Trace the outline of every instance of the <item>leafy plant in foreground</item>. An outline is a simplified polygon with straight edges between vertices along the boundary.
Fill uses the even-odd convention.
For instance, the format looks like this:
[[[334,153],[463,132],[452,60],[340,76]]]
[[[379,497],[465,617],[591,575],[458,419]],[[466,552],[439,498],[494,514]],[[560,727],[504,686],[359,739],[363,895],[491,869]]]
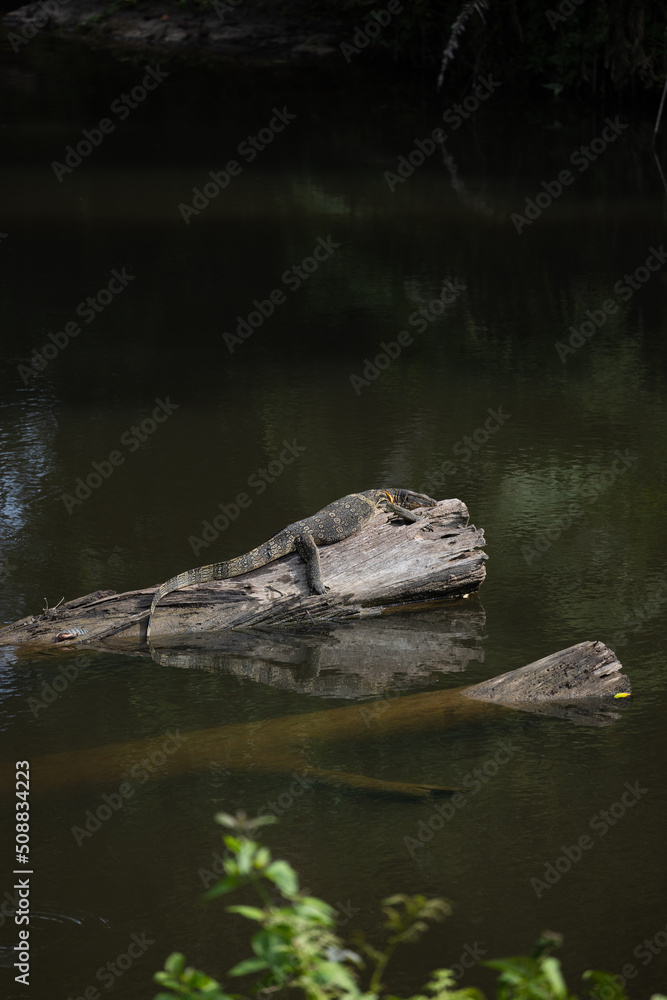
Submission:
[[[255,890],[262,906],[236,905],[227,907],[228,912],[237,913],[260,926],[251,938],[252,955],[228,971],[228,977],[255,975],[255,981],[242,993],[228,992],[218,981],[200,971],[187,966],[183,954],[172,953],[154,979],[163,988],[154,1000],[239,1000],[248,995],[264,998],[290,990],[300,1000],[401,1000],[385,991],[382,980],[389,962],[399,945],[416,942],[434,921],[440,921],[452,911],[444,900],[398,894],[384,900],[386,943],[378,949],[358,934],[355,951],[347,949],[335,931],[335,909],[319,898],[300,893],[297,872],[284,860],[274,860],[269,849],[252,838],[256,831],[276,820],[272,815],[248,819],[242,812],[234,816],[220,812],[215,819],[229,831],[223,839],[228,851],[224,861],[225,874],[204,898],[209,900],[250,885]],[[531,955],[485,962],[486,966],[498,970],[498,1000],[577,1000],[567,989],[558,960],[548,953],[561,942],[560,936],[545,932]],[[484,1000],[483,993],[472,987],[456,989],[456,980],[450,969],[435,969],[423,995],[417,994],[407,1000]],[[583,975],[593,986],[591,995],[599,1000],[628,1000],[615,979],[605,972],[589,971]],[[366,990],[360,987],[360,974],[366,967],[364,956],[372,967]],[[651,1000],[667,1000],[657,994]]]

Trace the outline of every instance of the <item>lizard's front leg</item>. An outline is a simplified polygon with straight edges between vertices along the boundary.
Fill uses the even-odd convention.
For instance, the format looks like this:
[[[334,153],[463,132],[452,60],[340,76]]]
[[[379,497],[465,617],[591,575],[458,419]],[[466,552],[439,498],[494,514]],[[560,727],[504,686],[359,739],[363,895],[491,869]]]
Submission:
[[[395,503],[388,501],[384,503],[385,508],[399,515],[409,521],[415,523],[424,520],[423,516],[417,514]]]
[[[322,579],[320,559],[318,548],[311,534],[305,532],[296,536],[294,540],[295,548],[297,552],[305,562],[306,568],[306,575],[309,586],[312,592],[318,594],[323,594],[327,591]]]

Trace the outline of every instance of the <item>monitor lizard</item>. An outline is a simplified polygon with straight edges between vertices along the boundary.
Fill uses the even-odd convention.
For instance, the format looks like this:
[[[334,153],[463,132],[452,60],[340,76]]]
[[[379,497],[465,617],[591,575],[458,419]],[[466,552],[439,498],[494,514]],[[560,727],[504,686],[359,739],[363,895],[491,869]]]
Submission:
[[[245,574],[293,552],[297,552],[305,562],[307,581],[312,593],[324,594],[326,589],[322,578],[318,545],[328,545],[348,537],[365,525],[380,506],[399,514],[411,522],[420,520],[419,516],[412,513],[413,508],[435,506],[437,502],[424,494],[401,489],[376,489],[348,495],[328,505],[315,514],[287,526],[261,545],[245,554],[227,561],[215,563],[186,571],[166,581],[155,592],[148,617],[147,634],[149,639],[154,614],[157,604],[166,594],[193,584],[226,579]]]

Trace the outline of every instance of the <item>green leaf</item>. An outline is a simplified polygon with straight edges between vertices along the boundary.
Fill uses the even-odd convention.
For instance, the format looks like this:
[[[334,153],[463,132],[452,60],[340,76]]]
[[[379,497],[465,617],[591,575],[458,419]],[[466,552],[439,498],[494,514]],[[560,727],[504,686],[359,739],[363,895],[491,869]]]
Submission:
[[[313,909],[315,909],[323,913],[334,915],[336,913],[336,909],[328,903],[318,897],[308,896],[301,896],[299,900],[300,903],[309,905]]]
[[[266,847],[262,846],[257,850],[254,862],[254,867],[257,869],[262,869],[268,866],[271,861],[271,853]]]
[[[221,811],[214,815],[214,821],[230,829],[237,829],[239,825],[238,819],[234,816]]]
[[[541,967],[544,975],[558,1000],[566,1000],[568,994],[565,982],[561,972],[560,961],[554,957],[546,957],[541,960]]]
[[[456,979],[451,969],[438,969],[433,971],[431,979],[426,986],[429,991],[435,993],[447,990],[456,985]]]
[[[312,897],[301,897],[294,903],[293,910],[296,915],[302,918],[326,927],[330,927],[334,925],[334,919],[335,909],[323,901]]]
[[[265,959],[268,963],[272,965],[277,961],[282,963],[285,955],[291,948],[282,937],[270,930],[265,929],[255,934],[251,941],[252,948],[256,955]]]
[[[240,976],[270,968],[268,964],[263,958],[255,957],[243,961],[239,963],[230,970],[228,974],[231,976]]]
[[[362,951],[377,964],[378,963],[385,958],[384,952],[380,951],[371,944],[363,940],[360,939],[359,946]]]
[[[252,870],[257,847],[255,842],[248,840],[243,840],[237,854],[237,861],[239,873],[243,875],[248,875]]]
[[[246,825],[247,829],[253,831],[263,826],[272,824],[277,822],[277,816],[270,814],[272,815],[262,815],[247,821]]]
[[[264,920],[267,915],[266,911],[259,908],[246,905],[227,906],[227,912],[234,913],[238,913],[246,917],[246,918],[260,922]]]
[[[289,863],[283,860],[276,860],[265,871],[265,876],[277,885],[280,890],[285,897],[290,898],[298,893],[298,878],[296,873]]]
[[[626,996],[625,991],[621,990],[615,977],[608,973],[600,970],[588,970],[581,975],[584,980],[590,980],[594,985],[594,989],[597,994],[601,994],[609,989],[613,991],[614,1000],[625,1000]]]
[[[498,959],[481,962],[480,964],[499,971],[514,981],[518,981],[532,974],[533,976],[538,974],[536,963],[523,956],[519,956],[505,959]]]
[[[165,961],[164,970],[174,976],[179,976],[183,971],[185,967],[185,955],[175,952],[168,956],[168,957]]]
[[[236,876],[228,876],[217,883],[209,890],[202,897],[204,901],[209,901],[234,890],[239,886],[241,880]]]
[[[324,962],[318,963],[313,972],[313,977],[316,982],[326,986],[333,985],[340,987],[345,990],[352,992],[357,990],[357,984],[353,972],[338,962]]]

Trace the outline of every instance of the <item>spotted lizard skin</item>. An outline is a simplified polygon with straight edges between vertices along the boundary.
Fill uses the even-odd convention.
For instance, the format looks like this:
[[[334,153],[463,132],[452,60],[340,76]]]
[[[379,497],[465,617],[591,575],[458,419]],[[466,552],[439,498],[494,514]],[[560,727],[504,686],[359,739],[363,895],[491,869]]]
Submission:
[[[150,611],[147,629],[149,637],[154,613],[158,603],[166,594],[190,585],[226,579],[247,573],[296,551],[305,561],[307,579],[311,592],[322,595],[326,590],[321,574],[318,546],[331,544],[348,537],[364,526],[381,506],[400,514],[410,520],[420,520],[409,512],[415,508],[435,506],[436,501],[426,495],[402,489],[377,489],[348,495],[328,505],[315,514],[287,526],[261,545],[239,557],[186,571],[170,579],[160,586],[154,595]]]

